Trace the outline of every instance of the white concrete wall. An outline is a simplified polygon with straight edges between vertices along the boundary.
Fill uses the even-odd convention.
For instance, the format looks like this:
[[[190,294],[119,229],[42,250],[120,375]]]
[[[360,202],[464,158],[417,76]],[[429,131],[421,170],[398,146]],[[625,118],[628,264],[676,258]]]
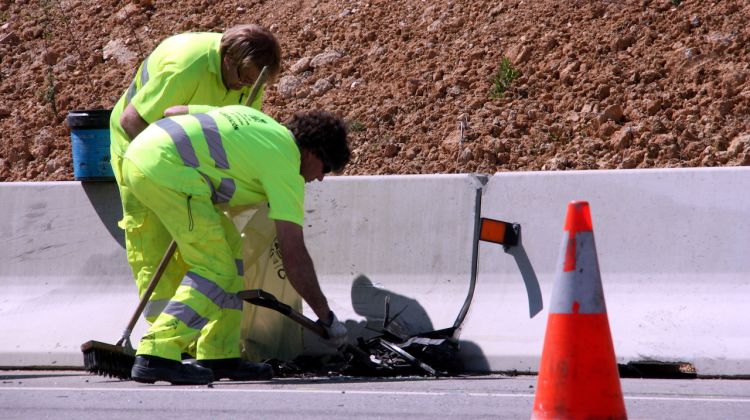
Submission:
[[[115,227],[121,215],[118,193],[113,183],[50,182],[46,183],[0,183],[0,366],[82,366],[80,344],[91,339],[112,343],[116,342],[137,304],[137,292],[125,258],[122,231]],[[134,335],[138,339],[144,328],[139,325]]]
[[[522,246],[507,255],[498,244],[481,243],[476,295],[461,335],[466,363],[477,369],[535,371],[541,354],[547,310],[530,319],[526,287],[517,263],[527,257],[539,281],[545,304],[549,301],[567,203],[576,199],[590,201],[604,290],[619,362],[648,359],[693,362],[701,374],[750,374],[750,315],[741,304],[750,294],[750,170],[746,168],[501,173],[486,177],[467,175],[335,177],[307,188],[306,240],[333,308],[354,332],[365,334],[364,325],[377,326],[382,319],[384,295],[391,295],[391,315],[407,306],[397,326],[407,332],[451,327],[466,297],[470,275],[475,190],[482,187],[482,216],[522,224]],[[121,210],[114,184],[57,183],[0,183],[0,366],[82,365],[78,346],[88,338],[114,343],[137,302],[116,221]],[[141,325],[132,336],[136,341],[143,331]]]
[[[635,360],[685,361],[694,363],[700,374],[750,374],[750,311],[746,310],[750,291],[750,168],[697,169],[500,173],[492,177],[485,191],[482,215],[522,223],[523,245],[540,281],[545,302],[549,302],[567,205],[570,200],[587,200],[590,206],[603,285],[616,353],[620,362]],[[547,311],[529,321],[521,279],[512,258],[488,243],[480,248],[480,274],[474,311],[462,338],[479,341],[492,366],[536,370],[541,352]]]

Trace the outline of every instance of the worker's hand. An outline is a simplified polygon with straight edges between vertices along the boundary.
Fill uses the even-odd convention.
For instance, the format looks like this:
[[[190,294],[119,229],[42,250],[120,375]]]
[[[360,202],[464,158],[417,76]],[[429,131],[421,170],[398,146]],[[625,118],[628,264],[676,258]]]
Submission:
[[[184,115],[189,113],[189,107],[185,105],[177,105],[167,108],[164,112],[164,117],[170,117],[180,115]]]
[[[338,348],[345,344],[347,339],[347,329],[337,318],[332,311],[329,314],[329,319],[327,323],[321,319],[317,321],[325,330],[329,338],[325,342],[333,347]]]

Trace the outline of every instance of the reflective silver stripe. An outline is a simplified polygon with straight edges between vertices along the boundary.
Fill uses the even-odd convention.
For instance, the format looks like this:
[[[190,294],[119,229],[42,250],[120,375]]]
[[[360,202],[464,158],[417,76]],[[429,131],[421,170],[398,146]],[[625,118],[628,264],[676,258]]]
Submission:
[[[148,58],[147,56],[142,65],[141,74],[141,86],[143,86],[149,81],[148,64],[149,56]]]
[[[141,71],[140,76],[141,82],[141,86],[145,85],[149,81],[148,64],[148,56],[143,62],[141,66]],[[126,105],[130,103],[132,99],[135,95],[137,91],[137,86],[134,78],[134,80],[131,83],[127,92],[126,99]]]
[[[193,272],[188,272],[182,282],[181,285],[190,287],[196,290],[208,298],[219,307],[223,309],[233,309],[242,310],[242,300],[234,294],[227,293],[222,288],[212,281]]]
[[[219,131],[215,120],[210,116],[206,114],[194,114],[193,116],[199,120],[205,138],[208,145],[209,151],[211,156],[215,162],[215,167],[222,169],[229,169],[229,164]]]
[[[239,276],[243,276],[244,274],[244,263],[242,259],[235,259],[235,263],[237,268],[237,273]]]
[[[166,308],[162,312],[173,316],[184,323],[189,327],[198,330],[202,329],[208,324],[209,320],[201,316],[184,303],[175,301],[170,301]]]
[[[199,172],[206,182],[211,190],[211,199],[212,203],[216,204],[221,203],[225,203],[229,202],[235,193],[236,187],[234,180],[231,178],[222,178],[218,190],[214,186],[210,178],[205,174]]]
[[[564,314],[578,313],[583,314],[591,314],[606,313],[606,308],[595,245],[593,231],[580,231],[575,234],[575,238],[571,238],[566,230],[563,239],[557,266],[557,274],[553,284],[552,297],[549,313]],[[563,270],[569,246],[575,247],[575,269],[567,272]]]
[[[225,203],[229,202],[232,198],[236,190],[235,180],[231,178],[222,178],[219,185],[218,189],[216,191],[216,203]]]
[[[128,105],[131,101],[136,92],[137,89],[135,80],[133,80],[130,85],[127,92],[125,104]]]
[[[144,316],[147,318],[153,318],[158,316],[162,312],[169,302],[169,299],[161,299],[157,300],[150,300],[144,308]]]
[[[170,136],[175,144],[179,154],[186,166],[194,167],[194,168],[199,166],[198,160],[189,137],[182,126],[168,118],[155,121],[155,124],[167,132]]]

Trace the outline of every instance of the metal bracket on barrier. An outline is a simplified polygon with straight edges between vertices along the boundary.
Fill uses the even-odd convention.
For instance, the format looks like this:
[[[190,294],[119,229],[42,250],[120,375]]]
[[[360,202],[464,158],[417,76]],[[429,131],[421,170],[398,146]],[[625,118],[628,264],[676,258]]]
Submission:
[[[481,218],[480,236],[479,239],[483,241],[491,242],[503,245],[503,246],[506,251],[510,248],[517,245],[520,235],[521,225],[517,223],[513,223],[485,218]]]
[[[521,225],[517,223],[513,223],[485,218],[481,218],[479,232],[479,240],[500,244],[503,246],[505,253],[512,255],[514,258],[524,281],[529,301],[530,317],[533,317],[540,312],[543,306],[541,292],[538,280],[531,264],[521,242]]]
[[[503,245],[504,251],[514,256],[523,277],[529,298],[530,316],[536,315],[542,308],[542,300],[539,285],[530,263],[520,242],[521,225],[517,223],[512,223],[481,217],[481,207],[482,189],[477,187],[475,198],[474,235],[472,251],[472,262],[469,289],[464,303],[453,325],[450,329],[452,338],[458,340],[461,332],[462,324],[467,314],[472,301],[476,285],[478,264],[478,248],[480,240]]]

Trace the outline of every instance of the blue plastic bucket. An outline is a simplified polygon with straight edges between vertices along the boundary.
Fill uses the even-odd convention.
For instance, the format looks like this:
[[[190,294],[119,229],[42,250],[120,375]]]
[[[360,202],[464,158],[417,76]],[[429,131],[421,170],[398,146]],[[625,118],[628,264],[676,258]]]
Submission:
[[[111,109],[94,109],[92,110],[75,110],[68,112],[67,123],[71,131],[72,150],[75,180],[92,181],[115,180],[110,161],[110,141],[109,120],[111,113]]]

